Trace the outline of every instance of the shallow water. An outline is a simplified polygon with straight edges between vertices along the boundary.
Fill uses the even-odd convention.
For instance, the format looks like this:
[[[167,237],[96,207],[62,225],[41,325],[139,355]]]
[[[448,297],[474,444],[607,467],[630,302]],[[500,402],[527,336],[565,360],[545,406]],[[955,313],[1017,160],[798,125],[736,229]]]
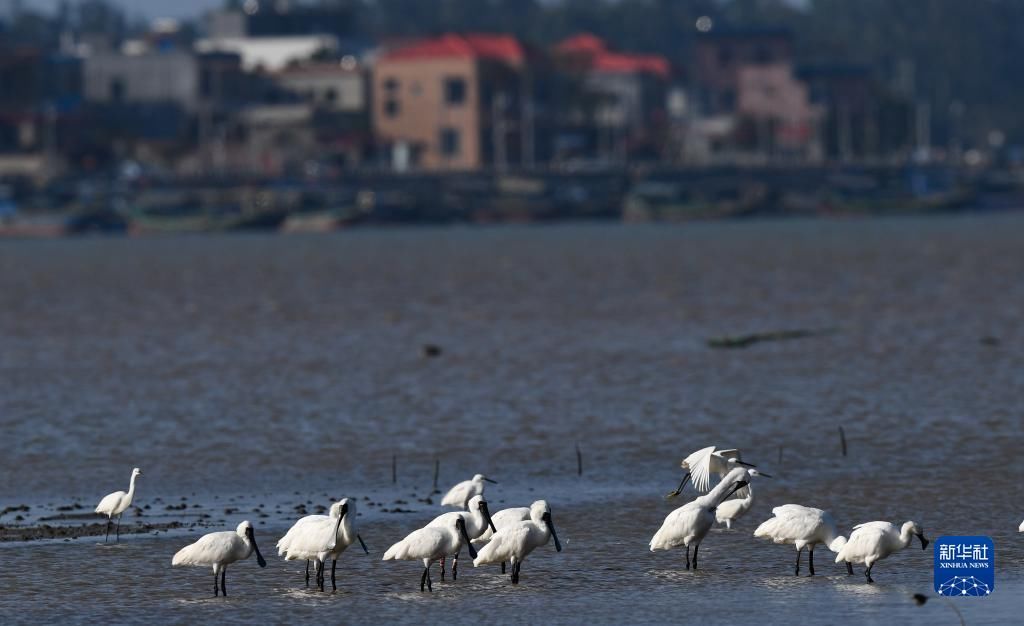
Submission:
[[[916,519],[928,534],[991,534],[999,563],[993,597],[958,603],[971,624],[1012,622],[1023,585],[1024,540],[1017,536],[1024,362],[1020,311],[1024,309],[1024,219],[1002,216],[927,219],[700,224],[669,227],[574,226],[529,228],[357,231],[317,237],[217,236],[0,243],[0,470],[0,507],[29,504],[25,524],[76,501],[92,507],[105,492],[126,488],[131,466],[142,466],[135,522],[180,519],[220,528],[251,518],[270,567],[239,563],[228,572],[228,601],[209,599],[209,573],[168,567],[172,552],[206,528],[127,537],[117,547],[97,546],[96,538],[0,545],[0,618],[141,621],[296,619],[337,609],[341,619],[494,621],[531,618],[560,622],[762,622],[957,623],[941,600],[917,608],[907,597],[931,588],[931,550],[909,549],[879,564],[870,588],[819,553],[816,579],[791,577],[793,549],[756,542],[748,533],[778,504],[794,501],[830,509],[844,529],[863,521]],[[551,504],[566,550],[543,549],[524,564],[522,585],[510,589],[497,574],[464,567],[460,581],[420,596],[416,564],[377,562],[385,547],[440,511],[426,502],[437,457],[442,487],[482,470],[502,482],[488,488],[493,510],[545,496]],[[649,553],[645,545],[673,505],[660,500],[678,481],[681,456],[709,444],[738,448],[776,478],[756,483],[757,505],[735,532],[714,532],[701,549],[701,572],[681,572],[682,553]],[[360,529],[376,557],[345,553],[337,595],[304,591],[298,566],[271,557],[298,503],[325,504],[340,496],[360,497]],[[730,351],[706,348],[708,337],[786,328],[836,328],[836,333]],[[846,429],[850,456],[839,457],[838,425]],[[576,477],[575,443],[583,452],[584,476]],[[422,355],[427,343],[442,347],[440,358]],[[391,455],[397,455],[398,485],[391,485]]]

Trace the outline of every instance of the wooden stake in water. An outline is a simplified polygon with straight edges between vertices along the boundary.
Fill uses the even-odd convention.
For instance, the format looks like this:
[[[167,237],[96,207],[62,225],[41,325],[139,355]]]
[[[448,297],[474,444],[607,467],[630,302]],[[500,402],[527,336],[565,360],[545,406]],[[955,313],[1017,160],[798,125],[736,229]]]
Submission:
[[[780,445],[778,451],[778,464],[781,465],[783,460],[784,448],[784,446]]]
[[[575,448],[577,460],[577,464],[578,476],[582,476],[582,468],[583,470],[582,461],[582,456],[579,444],[577,441]]]
[[[847,444],[844,430],[842,426],[838,427],[841,442],[841,446],[842,454],[845,458],[847,455]]]
[[[433,479],[433,490],[436,491],[438,490],[439,468],[439,459],[435,459],[435,465]]]
[[[396,454],[392,454],[392,480],[393,484],[397,483],[397,458]]]

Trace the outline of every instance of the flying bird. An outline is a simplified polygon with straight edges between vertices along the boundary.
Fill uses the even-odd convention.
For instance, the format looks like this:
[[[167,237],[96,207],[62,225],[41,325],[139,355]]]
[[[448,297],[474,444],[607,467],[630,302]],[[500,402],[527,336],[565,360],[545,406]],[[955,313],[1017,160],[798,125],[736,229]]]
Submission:
[[[703,493],[709,492],[710,486],[710,474],[714,473],[723,478],[738,465],[746,467],[755,467],[753,464],[742,462],[740,449],[718,449],[714,446],[710,446],[691,453],[679,464],[685,473],[678,487],[672,492],[666,495],[667,499],[680,495],[688,480],[692,481],[696,490]],[[739,496],[745,496],[744,492]]]

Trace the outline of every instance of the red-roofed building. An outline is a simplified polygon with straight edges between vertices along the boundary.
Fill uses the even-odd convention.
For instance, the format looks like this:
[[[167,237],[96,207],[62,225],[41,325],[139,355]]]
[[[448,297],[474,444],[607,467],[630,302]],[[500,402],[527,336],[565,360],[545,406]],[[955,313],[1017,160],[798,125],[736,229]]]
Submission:
[[[526,61],[525,51],[516,38],[501,34],[450,34],[408,42],[384,51],[377,60],[373,78],[373,118],[374,130],[397,169],[415,168],[453,170],[465,170],[519,161],[520,141],[516,123]]]
[[[592,34],[582,33],[564,40],[554,46],[553,54],[562,71],[580,77],[585,96],[580,100],[592,103],[586,115],[594,130],[589,152],[601,158],[616,160],[630,159],[640,155],[655,156],[664,133],[660,130],[665,121],[665,107],[666,95],[672,72],[670,62],[660,55],[638,54],[611,50],[604,40]]]

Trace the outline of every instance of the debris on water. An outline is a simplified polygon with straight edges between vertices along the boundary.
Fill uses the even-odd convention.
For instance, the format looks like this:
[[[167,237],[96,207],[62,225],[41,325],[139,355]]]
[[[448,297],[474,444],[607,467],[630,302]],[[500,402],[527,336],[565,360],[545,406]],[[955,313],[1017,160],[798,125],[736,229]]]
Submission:
[[[404,500],[398,499],[394,501],[393,504],[408,504],[408,502]]]
[[[433,344],[423,344],[422,351],[423,355],[429,358],[439,357],[442,353],[442,349],[439,345]]]
[[[827,335],[837,331],[833,329],[793,329],[788,330],[754,333],[732,336],[724,336],[712,338],[707,341],[708,346],[714,348],[745,348],[760,342],[792,340],[796,339]]]
[[[234,507],[228,507],[224,509],[224,513],[227,515],[231,515],[237,512],[238,509]]]
[[[183,503],[175,505],[170,504],[165,506],[165,510],[173,511],[174,510],[183,510],[187,508],[187,504]]]

